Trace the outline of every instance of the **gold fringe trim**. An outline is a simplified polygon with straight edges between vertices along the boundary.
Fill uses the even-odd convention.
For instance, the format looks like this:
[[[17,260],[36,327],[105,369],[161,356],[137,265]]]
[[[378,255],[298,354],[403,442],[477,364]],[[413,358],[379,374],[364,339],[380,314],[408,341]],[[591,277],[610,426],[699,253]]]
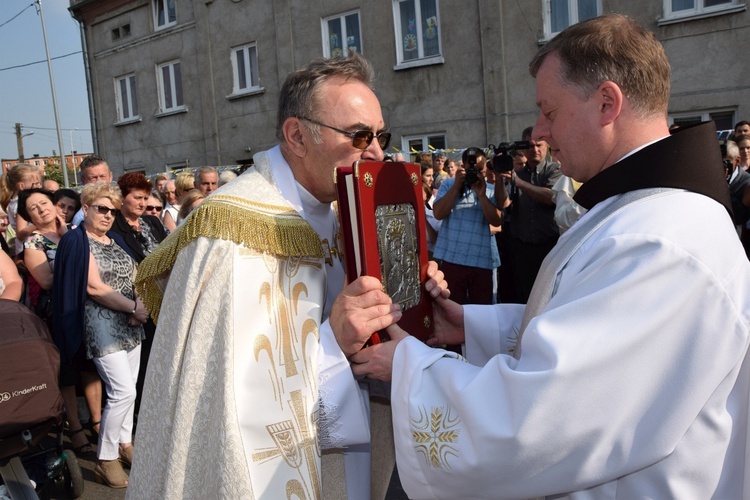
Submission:
[[[244,199],[225,195],[211,198],[197,207],[177,230],[166,238],[139,266],[136,281],[137,290],[154,322],[158,321],[163,294],[158,282],[158,278],[171,270],[180,251],[199,237],[227,240],[260,252],[284,257],[295,256],[307,256],[323,258],[323,252],[319,236],[297,212],[288,208],[248,201]]]

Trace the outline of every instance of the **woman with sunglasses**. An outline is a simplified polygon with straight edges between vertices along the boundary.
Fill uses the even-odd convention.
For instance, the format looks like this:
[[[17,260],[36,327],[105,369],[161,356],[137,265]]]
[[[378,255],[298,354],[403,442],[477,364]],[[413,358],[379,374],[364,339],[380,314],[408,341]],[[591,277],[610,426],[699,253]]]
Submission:
[[[84,220],[80,227],[70,231],[61,239],[56,257],[53,285],[53,319],[55,335],[63,335],[61,355],[64,359],[73,359],[84,340],[86,358],[92,359],[105,386],[107,402],[102,414],[98,444],[97,464],[94,470],[98,480],[114,488],[127,487],[128,478],[120,463],[131,464],[133,455],[132,434],[137,377],[139,372],[141,343],[144,337],[143,325],[149,314],[133,290],[137,264],[125,249],[121,237],[109,231],[123,202],[119,188],[105,181],[99,181],[85,186],[82,193]],[[84,331],[83,340],[74,334],[80,331]]]
[[[157,189],[153,189],[150,195],[146,205],[144,213],[158,218],[161,220],[162,213],[165,208],[165,198],[162,192]]]

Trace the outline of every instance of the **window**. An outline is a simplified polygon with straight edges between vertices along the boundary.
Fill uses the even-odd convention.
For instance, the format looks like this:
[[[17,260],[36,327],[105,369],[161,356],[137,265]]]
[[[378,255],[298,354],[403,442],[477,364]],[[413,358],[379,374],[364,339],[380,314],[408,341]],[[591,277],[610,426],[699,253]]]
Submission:
[[[544,28],[545,40],[548,40],[564,29],[571,25],[581,21],[599,16],[602,11],[601,0],[543,0],[544,12]]]
[[[111,34],[112,32],[112,39],[114,40],[118,40],[120,37],[120,29],[119,27],[117,28],[112,29]]]
[[[446,148],[445,134],[434,133],[436,134],[432,134],[409,136],[402,137],[402,149],[405,153],[409,153],[413,156],[415,155],[414,151],[418,152],[430,151],[430,147],[437,150],[444,149]],[[418,155],[415,161],[418,163],[419,161]]]
[[[411,62],[416,62],[420,65],[425,63],[442,62],[440,35],[439,29],[438,0],[393,0],[395,32],[396,36],[397,58],[397,66],[407,67],[414,66]]]
[[[115,90],[118,118],[118,122],[125,122],[138,119],[138,106],[135,79],[134,74],[131,74],[115,78]]]
[[[700,111],[685,113],[677,113],[669,115],[669,125],[674,125],[687,126],[711,120],[715,122],[717,131],[733,129],[735,121],[735,110],[716,110],[714,111]]]
[[[232,62],[234,78],[233,94],[237,95],[254,91],[260,89],[259,84],[258,64],[257,55],[257,47],[255,43],[232,48]]]
[[[325,57],[348,56],[351,51],[362,53],[362,49],[360,23],[360,16],[358,11],[328,18],[322,21],[323,43],[323,53]]]
[[[158,67],[158,78],[160,106],[160,113],[185,110],[181,77],[181,68],[179,60],[163,64]]]
[[[175,25],[177,21],[176,19],[175,0],[153,0],[154,24],[155,29],[160,29]]]
[[[709,15],[715,13],[721,13],[738,5],[738,0],[664,0],[664,6],[665,18],[680,18],[705,15]],[[744,8],[744,5],[738,6]]]

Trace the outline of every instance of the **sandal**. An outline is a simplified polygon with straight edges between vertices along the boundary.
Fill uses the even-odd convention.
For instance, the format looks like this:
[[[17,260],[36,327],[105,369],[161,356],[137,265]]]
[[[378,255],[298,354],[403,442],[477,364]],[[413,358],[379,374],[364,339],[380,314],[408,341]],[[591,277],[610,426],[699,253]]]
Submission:
[[[94,472],[96,476],[96,480],[101,484],[105,484],[112,488],[126,488],[128,485],[128,477],[118,460],[107,460],[109,461],[100,460],[94,468]]]
[[[75,431],[69,430],[67,434],[71,442],[71,447],[74,453],[78,456],[87,455],[93,453],[93,448],[86,435],[82,426],[81,428]]]

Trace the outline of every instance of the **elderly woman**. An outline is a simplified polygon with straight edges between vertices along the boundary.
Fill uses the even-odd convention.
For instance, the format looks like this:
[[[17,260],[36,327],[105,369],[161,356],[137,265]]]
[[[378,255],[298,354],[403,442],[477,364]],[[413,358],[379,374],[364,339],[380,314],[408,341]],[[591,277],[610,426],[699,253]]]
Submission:
[[[136,263],[123,248],[125,244],[119,236],[109,231],[122,204],[122,197],[118,187],[104,181],[85,185],[81,198],[83,204],[84,222],[80,227],[67,233],[60,242],[55,267],[53,290],[53,308],[55,315],[55,331],[74,337],[66,339],[61,354],[65,357],[73,357],[80,346],[80,339],[74,338],[79,326],[83,323],[86,356],[93,361],[105,385],[107,400],[101,419],[97,464],[94,470],[98,480],[114,488],[127,487],[128,478],[118,459],[129,465],[133,457],[132,434],[136,384],[140,363],[140,344],[144,337],[142,324],[146,321],[148,314],[140,299],[135,297],[134,286]]]
[[[165,198],[162,192],[157,189],[153,189],[147,202],[144,213],[147,215],[150,215],[156,217],[161,220],[161,215],[165,207]]]
[[[117,183],[122,193],[123,200],[121,209],[115,218],[112,230],[123,238],[133,257],[139,263],[156,248],[159,243],[167,236],[167,232],[158,217],[144,214],[152,189],[152,183],[141,173],[128,173],[123,175],[118,179]]]

